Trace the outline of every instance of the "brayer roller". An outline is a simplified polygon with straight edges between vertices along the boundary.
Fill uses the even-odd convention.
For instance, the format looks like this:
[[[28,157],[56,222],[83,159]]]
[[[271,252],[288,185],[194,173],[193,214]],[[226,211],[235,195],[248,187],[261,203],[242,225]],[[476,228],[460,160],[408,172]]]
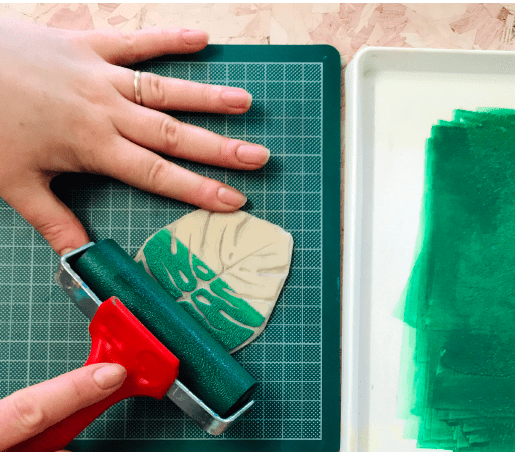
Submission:
[[[168,397],[173,401],[207,432],[216,435],[221,433],[248,410],[253,403],[251,399],[257,385],[256,381],[211,335],[192,319],[174,299],[144,269],[142,265],[137,263],[113,240],[109,239],[91,243],[69,253],[62,257],[56,281],[71,297],[82,312],[90,319],[94,318],[102,300],[106,300],[113,296],[119,299],[127,309],[163,346],[180,360],[179,376],[167,392]]]
[[[180,362],[180,380],[198,397],[215,412],[224,417],[232,414],[246,404],[256,387],[256,381],[228,352],[173,299],[164,288],[137,263],[113,240],[107,239],[86,250],[72,266],[83,280],[97,295],[101,300],[114,296],[118,297],[123,303],[154,336],[176,355]]]

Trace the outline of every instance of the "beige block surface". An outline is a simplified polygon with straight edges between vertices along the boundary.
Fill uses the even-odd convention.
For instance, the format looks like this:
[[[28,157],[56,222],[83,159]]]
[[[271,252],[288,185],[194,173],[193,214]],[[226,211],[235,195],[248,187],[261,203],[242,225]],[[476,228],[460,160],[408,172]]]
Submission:
[[[293,248],[293,238],[290,234],[278,226],[242,211],[230,213],[214,213],[199,209],[182,217],[166,227],[171,233],[171,248],[163,251],[163,256],[169,253],[176,253],[177,245],[175,239],[179,240],[190,251],[190,264],[193,254],[210,268],[217,275],[206,282],[198,278],[195,290],[202,288],[209,290],[209,284],[215,279],[220,278],[232,288],[235,296],[242,299],[263,316],[265,320],[259,327],[244,326],[253,330],[254,334],[233,352],[254,340],[264,329],[273,310],[289,272]],[[146,262],[144,248],[151,236],[141,248],[134,260],[143,262],[148,272],[152,274]],[[179,300],[188,302],[197,309],[190,293],[183,292]],[[227,317],[228,313],[221,313]]]

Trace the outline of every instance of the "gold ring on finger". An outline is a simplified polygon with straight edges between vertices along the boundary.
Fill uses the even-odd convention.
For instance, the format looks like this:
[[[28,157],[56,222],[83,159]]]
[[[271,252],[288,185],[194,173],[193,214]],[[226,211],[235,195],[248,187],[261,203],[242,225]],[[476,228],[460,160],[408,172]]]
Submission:
[[[135,101],[138,105],[142,105],[141,88],[141,72],[138,70],[136,70],[135,73],[134,85],[135,91]]]

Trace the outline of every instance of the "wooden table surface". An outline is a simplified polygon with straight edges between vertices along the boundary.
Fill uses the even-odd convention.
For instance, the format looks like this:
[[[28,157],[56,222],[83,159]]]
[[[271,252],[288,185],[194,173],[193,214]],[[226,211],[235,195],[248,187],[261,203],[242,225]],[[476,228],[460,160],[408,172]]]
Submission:
[[[330,44],[338,49],[344,63],[348,63],[359,49],[365,46],[465,49],[514,50],[515,46],[513,32],[515,5],[503,4],[383,4],[379,3],[345,4],[314,4],[306,3],[284,4],[222,4],[142,4],[95,3],[87,4],[0,4],[0,14],[45,24],[54,27],[79,30],[111,28],[127,31],[148,27],[170,27],[199,28],[209,32],[212,44]]]

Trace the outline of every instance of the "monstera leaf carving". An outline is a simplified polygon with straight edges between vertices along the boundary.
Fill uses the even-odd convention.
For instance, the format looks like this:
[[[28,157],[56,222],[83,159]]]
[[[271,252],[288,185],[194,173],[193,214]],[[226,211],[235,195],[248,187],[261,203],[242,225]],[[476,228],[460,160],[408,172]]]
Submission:
[[[197,210],[172,223],[149,238],[138,253],[136,259],[169,293],[231,353],[241,348],[256,338],[263,330],[274,307],[289,271],[293,245],[292,236],[280,227],[241,211],[230,213],[214,213],[202,210]]]

